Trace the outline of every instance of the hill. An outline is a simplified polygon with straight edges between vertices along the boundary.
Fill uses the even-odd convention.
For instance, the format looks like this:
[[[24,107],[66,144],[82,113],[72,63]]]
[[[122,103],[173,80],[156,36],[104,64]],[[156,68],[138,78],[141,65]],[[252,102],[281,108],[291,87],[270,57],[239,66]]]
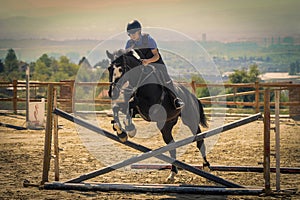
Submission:
[[[295,44],[287,38],[285,38],[280,42],[268,44],[248,41],[242,42],[235,42],[225,43],[214,41],[198,42],[214,61],[219,68],[224,72],[247,67],[252,64],[257,64],[262,72],[287,72],[291,63],[295,62],[300,59],[300,44]],[[97,40],[65,40],[61,41],[45,39],[37,39],[3,40],[0,40],[0,59],[4,60],[8,49],[13,48],[17,55],[18,59],[27,62],[35,61],[38,58],[45,53],[55,58],[58,58],[63,55],[68,56],[73,63],[78,63],[81,58],[88,55],[90,51],[94,49],[101,41]],[[163,41],[158,46],[162,46],[166,49],[174,49],[174,45],[183,55],[195,54],[194,49],[194,45],[189,42],[171,41]],[[175,58],[171,58],[167,61],[175,68],[179,61]],[[113,46],[122,47],[124,41],[115,41]],[[104,59],[100,56],[99,60]],[[102,56],[105,56],[104,51]]]

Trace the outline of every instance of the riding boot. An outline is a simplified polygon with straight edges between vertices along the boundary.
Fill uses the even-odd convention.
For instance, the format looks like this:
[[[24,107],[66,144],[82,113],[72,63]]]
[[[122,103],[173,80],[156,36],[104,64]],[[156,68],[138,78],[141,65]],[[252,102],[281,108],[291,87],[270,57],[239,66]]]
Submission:
[[[184,103],[176,94],[176,91],[173,84],[172,80],[170,80],[166,82],[165,86],[169,89],[170,93],[171,96],[174,102],[172,103],[174,103],[174,107],[178,110],[178,109],[182,109],[185,104]]]

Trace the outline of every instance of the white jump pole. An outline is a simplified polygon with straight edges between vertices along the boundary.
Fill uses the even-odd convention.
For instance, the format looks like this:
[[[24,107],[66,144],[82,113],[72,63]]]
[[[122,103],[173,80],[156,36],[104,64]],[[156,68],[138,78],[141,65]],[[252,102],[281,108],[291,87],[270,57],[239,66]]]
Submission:
[[[30,68],[28,64],[26,67],[26,128],[28,128],[29,124],[29,111],[30,95],[30,82],[29,84],[30,76]]]

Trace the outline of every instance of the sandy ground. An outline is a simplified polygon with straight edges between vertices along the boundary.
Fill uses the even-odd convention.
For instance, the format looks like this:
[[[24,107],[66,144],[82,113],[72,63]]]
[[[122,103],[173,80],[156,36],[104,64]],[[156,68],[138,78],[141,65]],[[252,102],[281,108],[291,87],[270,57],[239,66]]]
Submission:
[[[23,181],[27,180],[33,183],[41,183],[45,130],[17,130],[5,127],[0,127],[0,199],[119,199],[259,199],[300,199],[299,192],[291,196],[260,197],[254,196],[214,196],[179,194],[166,194],[111,192],[86,192],[74,191],[40,190],[35,187],[23,187]],[[72,123],[59,117],[59,145],[62,150],[60,154],[60,177],[61,181],[76,177],[84,173],[98,169],[123,159],[117,152],[123,152],[123,146],[114,143],[102,144],[95,154],[91,149],[91,145],[85,146],[81,140],[85,140]],[[212,165],[242,165],[261,166],[263,159],[263,122],[259,120],[238,128],[222,133],[214,147],[207,156]],[[300,167],[300,129],[299,122],[289,119],[281,119],[281,165],[285,167]],[[97,177],[91,180],[92,182],[111,183],[137,183],[162,184],[170,173],[165,170],[131,170],[127,168],[117,170],[103,176]],[[263,173],[217,172],[210,172],[241,185],[264,187]],[[176,177],[175,184],[215,185],[212,182],[181,169]],[[202,161],[199,151],[195,148],[195,144],[191,144],[180,153],[178,159],[187,163],[200,165]],[[281,188],[286,189],[300,189],[300,175],[281,175]],[[164,144],[158,132],[150,138],[138,137],[130,139],[151,148],[155,148]],[[25,117],[20,115],[6,114],[0,114],[0,122],[24,127]],[[111,132],[110,117],[100,116],[102,127]],[[140,119],[135,123],[149,131],[148,124]],[[53,161],[52,159],[49,181],[54,181]],[[271,135],[271,153],[274,154],[274,131]],[[271,174],[271,180],[272,188],[275,188],[275,174]],[[237,118],[227,118],[227,122],[237,120]],[[275,164],[275,159],[272,155],[271,160],[273,167]],[[107,150],[107,146],[113,147],[115,151]],[[128,150],[133,155],[134,151]]]

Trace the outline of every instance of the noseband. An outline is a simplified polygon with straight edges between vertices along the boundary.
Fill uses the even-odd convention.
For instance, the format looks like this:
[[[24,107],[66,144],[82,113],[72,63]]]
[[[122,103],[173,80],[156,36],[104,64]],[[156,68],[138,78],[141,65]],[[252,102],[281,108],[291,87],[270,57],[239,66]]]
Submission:
[[[110,86],[112,86],[118,90],[120,91],[122,90],[126,90],[126,89],[128,90],[129,88],[122,89],[122,85],[119,83],[118,83],[122,76],[131,69],[133,68],[129,66],[126,61],[126,57],[125,55],[121,55],[123,56],[123,63],[120,65],[122,69],[122,75],[120,77],[116,78],[114,82],[110,82]]]

